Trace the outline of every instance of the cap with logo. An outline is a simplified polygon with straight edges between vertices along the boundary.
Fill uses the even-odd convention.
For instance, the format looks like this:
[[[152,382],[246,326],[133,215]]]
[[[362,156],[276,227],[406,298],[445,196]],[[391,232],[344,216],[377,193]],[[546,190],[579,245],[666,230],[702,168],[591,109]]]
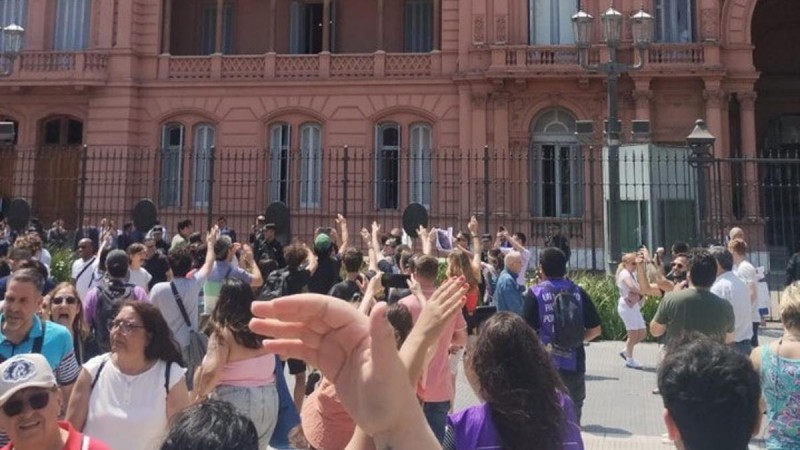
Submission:
[[[23,354],[14,356],[0,364],[0,407],[17,392],[23,389],[36,387],[39,388],[54,388],[58,386],[55,377],[51,368],[45,357],[40,354]]]

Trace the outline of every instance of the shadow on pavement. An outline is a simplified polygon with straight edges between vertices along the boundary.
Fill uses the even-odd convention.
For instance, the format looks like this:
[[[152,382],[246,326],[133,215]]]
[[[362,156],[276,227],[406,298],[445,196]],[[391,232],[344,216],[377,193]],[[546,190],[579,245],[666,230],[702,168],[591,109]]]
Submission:
[[[617,381],[620,379],[617,377],[611,377],[599,375],[594,375],[586,374],[585,376],[585,380],[588,381]]]
[[[613,436],[619,437],[632,436],[631,432],[627,430],[618,428],[608,427],[596,424],[582,426],[581,431],[585,433],[589,433],[604,436],[608,435]]]

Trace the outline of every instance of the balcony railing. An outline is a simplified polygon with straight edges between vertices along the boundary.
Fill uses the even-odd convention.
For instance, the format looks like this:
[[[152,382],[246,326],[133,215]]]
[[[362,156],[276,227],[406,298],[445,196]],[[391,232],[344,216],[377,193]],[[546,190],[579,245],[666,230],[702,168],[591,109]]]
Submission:
[[[654,44],[648,48],[648,64],[661,66],[666,65],[678,66],[676,65],[701,65],[705,63],[705,49],[703,45],[699,44]]]
[[[107,52],[32,52],[28,51],[20,54],[14,71],[9,80],[38,82],[43,81],[67,81],[74,83],[103,81],[107,79],[110,56]]]
[[[370,54],[335,54],[325,53],[309,55],[281,55],[270,53],[263,55],[230,55],[182,56],[160,55],[159,60],[158,79],[179,81],[234,80],[272,80],[347,79],[432,77],[441,74],[441,53],[437,51],[429,53],[386,53],[381,51]]]
[[[578,52],[577,48],[573,46],[499,46],[491,49],[492,64],[489,72],[531,73],[546,72],[575,72],[582,71],[579,65]],[[599,49],[589,49],[589,63],[594,64],[599,62]]]

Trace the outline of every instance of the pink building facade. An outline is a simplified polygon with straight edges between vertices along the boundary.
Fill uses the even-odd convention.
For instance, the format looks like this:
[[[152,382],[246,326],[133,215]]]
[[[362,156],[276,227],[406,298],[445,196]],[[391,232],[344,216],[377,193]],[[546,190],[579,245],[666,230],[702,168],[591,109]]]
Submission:
[[[11,0],[0,3],[2,24],[17,22],[26,28],[25,50],[15,62],[13,75],[0,81],[0,116],[19,124],[15,150],[4,150],[0,186],[3,197],[32,197],[35,211],[49,220],[76,208],[74,183],[45,188],[35,181],[78,173],[78,160],[11,169],[28,152],[47,154],[63,147],[118,148],[122,155],[134,148],[206,151],[208,147],[316,152],[346,146],[378,153],[395,151],[412,155],[432,149],[480,150],[486,145],[494,156],[555,145],[573,153],[590,151],[575,139],[575,120],[594,120],[599,131],[607,111],[604,77],[579,68],[569,19],[579,6],[572,0]],[[656,42],[646,53],[645,69],[620,79],[620,113],[626,137],[632,120],[650,120],[652,143],[682,146],[696,119],[704,118],[717,139],[717,157],[758,157],[760,149],[780,145],[793,132],[800,134],[800,60],[796,46],[800,13],[793,0],[617,0],[614,5],[628,17],[642,6],[657,18]],[[98,189],[124,189],[130,178],[158,169],[175,171],[175,186],[157,185],[154,189],[164,211],[178,206],[201,218],[208,204],[207,193],[192,184],[192,172],[208,170],[202,163],[146,166],[127,156],[111,187],[88,188],[85,197],[104,196]],[[250,168],[265,187],[241,199],[240,210],[261,211],[273,199],[328,214],[317,190],[334,189],[323,179],[312,191],[281,194],[273,179],[284,169],[292,176],[314,177],[315,167],[276,169],[266,156],[264,167]],[[520,199],[509,214],[565,223],[582,216],[589,200],[537,208],[531,198]],[[423,191],[397,193],[394,201],[376,189],[367,189],[352,210],[367,215],[374,209],[401,209],[409,201],[439,202]],[[749,197],[734,220],[758,228],[758,200]],[[417,180],[442,174],[408,165],[392,175]],[[609,5],[608,0],[582,0],[582,7],[597,18]],[[633,62],[630,28],[626,21],[621,59]],[[535,170],[515,170],[508,175],[523,183],[536,184]],[[588,175],[587,170],[566,164],[563,168],[577,184]],[[590,50],[590,61],[604,61],[608,51],[600,45]],[[756,181],[755,165],[745,166],[744,180]],[[560,191],[551,194],[561,199],[589,194]],[[132,202],[142,193],[128,189],[123,198]],[[226,161],[220,161],[214,171],[224,177]],[[242,213],[240,229],[249,225],[250,216]],[[601,149],[602,135],[598,130],[593,141]],[[462,167],[455,172],[473,174],[470,168]],[[733,217],[727,205],[720,213]],[[109,205],[96,204],[96,214]]]

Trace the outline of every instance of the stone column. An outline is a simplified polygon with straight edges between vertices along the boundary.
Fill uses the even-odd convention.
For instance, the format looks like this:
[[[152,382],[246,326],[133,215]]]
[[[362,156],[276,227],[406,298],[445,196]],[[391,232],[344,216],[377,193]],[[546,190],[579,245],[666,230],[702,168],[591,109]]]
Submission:
[[[215,53],[219,54],[223,53],[223,35],[224,29],[223,25],[224,19],[224,0],[217,0],[216,11],[216,18],[215,41]]]
[[[732,216],[732,198],[730,194],[732,187],[732,180],[729,164],[722,163],[719,169],[719,178],[715,172],[717,168],[713,165],[709,166],[709,184],[707,192],[711,195],[708,202],[709,214],[713,219],[711,231],[715,236],[719,229],[729,222]],[[713,150],[715,158],[723,158],[727,156],[728,140],[723,131],[723,107],[727,108],[727,96],[720,88],[719,84],[706,80],[706,88],[703,92],[705,103],[706,123],[711,134],[717,138]]]
[[[324,0],[323,7],[322,40],[322,52],[330,52],[331,45],[330,38],[330,29],[331,13],[330,0]]]
[[[741,156],[745,158],[757,158],[756,116],[755,118],[755,103],[757,96],[756,92],[750,91],[737,93],[740,104]],[[751,220],[755,220],[758,216],[759,209],[757,191],[758,182],[757,173],[757,165],[753,162],[745,162],[744,167],[745,217]]]
[[[653,93],[650,87],[650,78],[646,79],[635,79],[634,82],[635,85],[633,93],[633,97],[635,104],[635,120],[650,120],[651,116],[651,104],[653,97]]]

